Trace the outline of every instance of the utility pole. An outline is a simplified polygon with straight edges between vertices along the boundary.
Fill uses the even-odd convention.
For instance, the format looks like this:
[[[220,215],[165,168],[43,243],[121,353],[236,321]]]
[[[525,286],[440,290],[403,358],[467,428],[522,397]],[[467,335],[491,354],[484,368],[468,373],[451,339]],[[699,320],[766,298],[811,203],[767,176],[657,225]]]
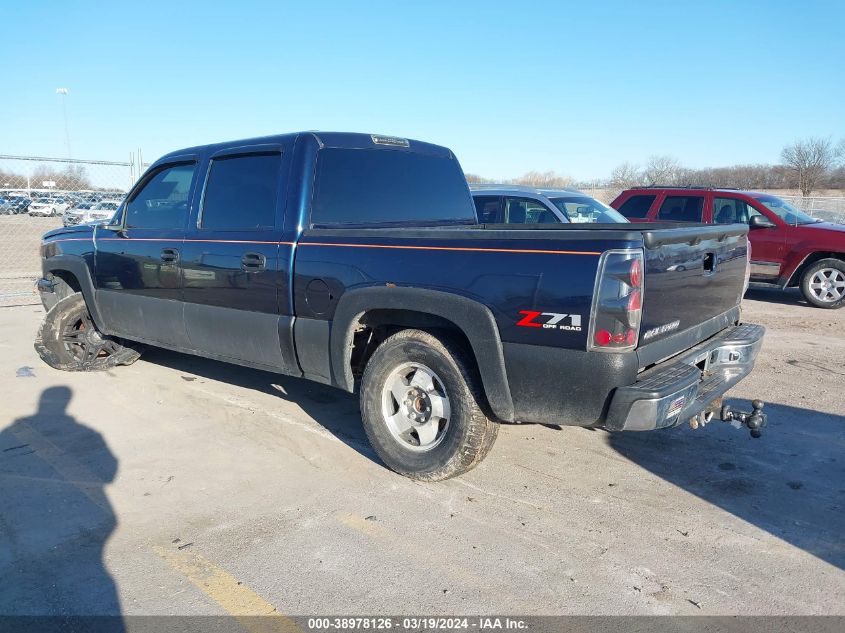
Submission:
[[[66,99],[69,92],[67,88],[56,88],[56,94],[60,95],[62,106],[65,134],[66,149],[68,158],[72,157],[67,114],[66,107]]]

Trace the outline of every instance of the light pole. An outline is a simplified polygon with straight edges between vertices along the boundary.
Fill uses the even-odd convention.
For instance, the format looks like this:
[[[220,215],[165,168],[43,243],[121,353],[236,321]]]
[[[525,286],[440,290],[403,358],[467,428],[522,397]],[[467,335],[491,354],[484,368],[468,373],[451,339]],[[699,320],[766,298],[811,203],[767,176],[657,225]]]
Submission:
[[[66,100],[68,93],[68,88],[56,88],[56,94],[60,95],[62,106],[64,123],[66,147],[68,158],[71,158],[71,147],[69,134],[68,121],[66,107]]]

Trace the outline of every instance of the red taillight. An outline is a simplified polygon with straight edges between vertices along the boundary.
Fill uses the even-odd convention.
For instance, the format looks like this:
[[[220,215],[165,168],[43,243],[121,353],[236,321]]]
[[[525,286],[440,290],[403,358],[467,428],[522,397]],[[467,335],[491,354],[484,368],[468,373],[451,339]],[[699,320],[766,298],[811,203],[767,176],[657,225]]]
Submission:
[[[635,348],[638,342],[642,311],[643,276],[643,255],[642,250],[615,250],[604,253],[600,261],[591,317],[589,347],[606,351],[622,351]]]
[[[630,285],[635,288],[639,288],[642,283],[642,264],[640,258],[635,258],[631,260],[629,275]]]
[[[595,344],[601,347],[615,346],[618,350],[618,346],[624,344],[631,345],[635,343],[637,338],[636,332],[632,329],[615,334],[611,334],[608,330],[601,330],[594,335]]]

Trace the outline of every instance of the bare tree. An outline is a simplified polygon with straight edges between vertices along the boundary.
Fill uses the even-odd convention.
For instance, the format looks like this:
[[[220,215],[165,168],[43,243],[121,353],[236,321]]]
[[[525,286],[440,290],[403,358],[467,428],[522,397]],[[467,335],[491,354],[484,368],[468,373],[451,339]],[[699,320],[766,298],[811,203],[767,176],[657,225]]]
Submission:
[[[473,184],[484,183],[491,182],[486,178],[477,174],[469,173],[465,173],[465,178],[467,182]]]
[[[674,157],[662,155],[664,156],[651,156],[643,172],[643,178],[648,184],[671,185],[681,184],[683,177],[687,172]]]
[[[625,162],[615,167],[611,173],[609,184],[614,188],[625,189],[644,184],[644,177],[642,171],[639,166],[631,163]]]
[[[40,186],[40,182],[49,181],[55,183],[55,188],[61,190],[68,190],[91,189],[92,185],[88,177],[84,166],[71,164],[66,166],[64,170],[60,171],[51,166],[41,164],[36,167],[33,172],[32,181]]]
[[[530,171],[512,181],[513,183],[538,187],[551,188],[563,188],[571,186],[572,180],[570,177],[551,171],[542,172]]]
[[[830,139],[812,137],[807,139],[797,141],[782,150],[781,157],[785,166],[797,179],[797,184],[804,197],[809,196],[820,181],[831,168],[836,160],[836,151],[833,147]]]

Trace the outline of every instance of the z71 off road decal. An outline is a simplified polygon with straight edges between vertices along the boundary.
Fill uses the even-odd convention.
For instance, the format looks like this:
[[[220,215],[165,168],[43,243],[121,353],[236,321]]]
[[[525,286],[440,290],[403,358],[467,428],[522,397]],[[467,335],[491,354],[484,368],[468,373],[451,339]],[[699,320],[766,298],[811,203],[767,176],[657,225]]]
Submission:
[[[580,332],[582,329],[582,322],[581,315],[575,314],[569,314],[553,313],[525,310],[520,310],[518,314],[525,315],[516,324],[517,326],[550,329],[554,329]]]

